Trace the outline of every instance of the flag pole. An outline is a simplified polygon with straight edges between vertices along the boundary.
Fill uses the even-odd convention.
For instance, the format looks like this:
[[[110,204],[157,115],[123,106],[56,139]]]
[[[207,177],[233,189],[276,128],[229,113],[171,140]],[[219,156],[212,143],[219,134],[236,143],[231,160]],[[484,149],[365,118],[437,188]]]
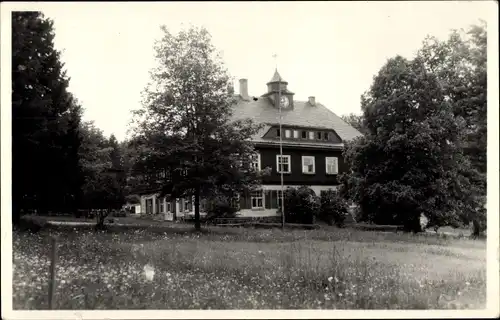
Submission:
[[[282,114],[281,91],[281,77],[278,72],[278,92],[279,114],[279,119],[280,141],[280,160],[279,164],[281,183],[281,201],[282,223],[282,228],[284,231],[285,225],[285,207],[284,194],[283,171],[283,159],[282,136],[283,135],[282,128]],[[276,66],[276,72],[277,70],[277,64]]]

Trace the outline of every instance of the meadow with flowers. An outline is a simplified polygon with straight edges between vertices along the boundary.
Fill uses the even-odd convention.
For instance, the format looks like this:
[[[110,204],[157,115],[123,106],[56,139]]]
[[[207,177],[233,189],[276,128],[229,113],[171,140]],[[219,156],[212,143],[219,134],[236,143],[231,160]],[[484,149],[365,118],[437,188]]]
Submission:
[[[147,229],[97,233],[90,230],[43,230],[37,233],[13,231],[13,309],[48,309],[48,282],[50,263],[50,235],[58,238],[58,255],[55,298],[55,309],[453,309],[478,309],[486,306],[486,242],[466,239],[455,239],[422,234],[418,235],[364,231],[327,227],[316,230],[292,230],[206,227],[203,232],[175,230],[163,232],[152,232]]]

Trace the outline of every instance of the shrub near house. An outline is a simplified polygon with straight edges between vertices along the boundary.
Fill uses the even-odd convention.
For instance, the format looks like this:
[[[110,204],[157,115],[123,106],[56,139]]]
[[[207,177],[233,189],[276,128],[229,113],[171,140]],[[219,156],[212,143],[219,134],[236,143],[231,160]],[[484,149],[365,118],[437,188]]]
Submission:
[[[348,212],[348,206],[346,200],[340,196],[337,192],[332,190],[328,190],[321,193],[320,202],[319,218],[324,221],[330,225],[334,223],[339,227],[343,226]]]
[[[319,210],[319,203],[318,198],[315,194],[314,191],[306,186],[302,186],[298,188],[288,188],[285,192],[285,221],[288,223],[294,223],[311,224],[315,222],[315,218]]]

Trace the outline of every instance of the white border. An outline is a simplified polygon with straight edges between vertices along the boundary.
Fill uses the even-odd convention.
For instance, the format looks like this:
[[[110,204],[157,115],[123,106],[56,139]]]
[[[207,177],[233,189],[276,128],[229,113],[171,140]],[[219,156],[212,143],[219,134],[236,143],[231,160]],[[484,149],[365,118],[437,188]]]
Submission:
[[[498,124],[499,115],[498,94],[498,2],[488,1],[490,6],[488,22],[488,107],[488,148],[487,158],[488,164],[488,227],[487,252],[487,291],[488,297],[487,310],[462,310],[440,311],[429,310],[409,311],[359,310],[355,311],[341,310],[278,310],[186,311],[182,310],[172,311],[151,310],[93,311],[12,311],[12,275],[11,200],[11,113],[10,102],[11,80],[10,76],[11,64],[11,10],[41,10],[48,7],[83,6],[91,4],[82,2],[75,3],[13,2],[4,2],[0,4],[1,60],[1,110],[0,114],[1,144],[1,220],[1,251],[2,267],[1,300],[2,318],[7,319],[152,319],[174,318],[181,319],[199,318],[216,319],[242,318],[271,319],[291,317],[303,319],[340,317],[345,318],[385,318],[389,319],[404,318],[454,318],[499,317],[499,272],[499,219],[498,215],[499,209],[498,196],[499,182],[498,178],[499,166],[498,139],[499,135]],[[93,4],[95,9],[105,6],[117,8],[121,3],[98,2]],[[127,6],[142,6],[145,2],[138,3],[128,2]],[[163,5],[160,3],[147,3],[148,6]]]
[[[314,175],[316,173],[315,168],[316,170],[315,161],[315,156],[303,156],[301,157],[302,161],[302,173],[308,175]],[[311,172],[305,172],[304,169],[304,160],[310,158],[308,159],[312,158],[313,164],[313,171]]]
[[[287,155],[283,154],[284,155],[277,154],[276,157],[276,171],[279,175],[281,173],[280,168],[279,161],[280,157],[287,158],[288,158],[288,166],[289,170],[287,171],[283,171],[283,174],[290,174],[292,170],[291,169],[291,155]]]
[[[329,156],[325,157],[325,171],[326,175],[337,175],[338,173],[338,157],[332,157]],[[328,159],[335,159],[335,173],[329,173],[328,170]]]

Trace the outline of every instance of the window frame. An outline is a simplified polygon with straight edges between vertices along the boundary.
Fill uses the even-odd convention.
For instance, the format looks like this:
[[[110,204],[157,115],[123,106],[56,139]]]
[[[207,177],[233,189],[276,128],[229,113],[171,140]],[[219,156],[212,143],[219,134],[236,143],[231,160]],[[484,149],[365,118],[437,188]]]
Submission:
[[[287,174],[291,173],[291,156],[289,155],[282,155],[282,157],[288,159],[288,162],[286,163],[288,166],[288,171],[285,171],[281,172],[280,169],[280,159],[281,155],[279,154],[277,154],[276,157],[276,167],[277,173],[280,173]]]
[[[317,131],[316,134],[316,139],[318,140],[322,140],[322,132],[321,131]]]
[[[305,174],[314,174],[316,173],[315,170],[316,169],[315,164],[315,157],[313,156],[302,156],[302,173]],[[304,163],[306,159],[312,159],[312,172],[304,171],[304,167],[305,165]]]
[[[257,165],[257,171],[261,171],[261,156],[260,152],[256,152],[257,156],[256,162],[255,159],[252,159],[251,165],[253,169],[255,166],[256,163]]]
[[[295,139],[299,139],[299,134],[300,136],[299,131],[300,130],[293,130],[293,138]]]
[[[302,130],[301,137],[303,139],[307,139],[308,134],[306,130]]]
[[[315,140],[315,132],[313,131],[309,131],[308,134],[308,140]]]
[[[325,173],[328,175],[338,175],[338,157],[325,157]],[[335,171],[337,172],[333,173],[328,171],[329,165],[329,160],[331,159],[335,159]]]
[[[287,138],[287,139],[292,137],[292,130],[288,129],[285,129],[285,138]]]
[[[253,210],[257,210],[264,209],[265,201],[265,197],[264,193],[262,189],[257,190],[251,191],[250,196],[250,201],[251,209]],[[258,197],[254,195],[257,193],[259,193]],[[254,199],[256,202],[256,206],[254,206]],[[259,199],[261,203],[259,207]]]

